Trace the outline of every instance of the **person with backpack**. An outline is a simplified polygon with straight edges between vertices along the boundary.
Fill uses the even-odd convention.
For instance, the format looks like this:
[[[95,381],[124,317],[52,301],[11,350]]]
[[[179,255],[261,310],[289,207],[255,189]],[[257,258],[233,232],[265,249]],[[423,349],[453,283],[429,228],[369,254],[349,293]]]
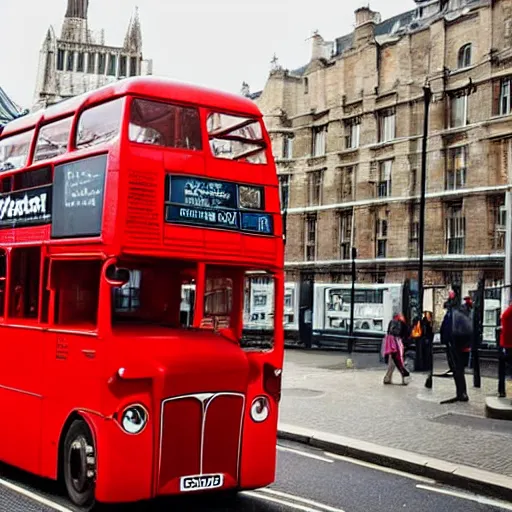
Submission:
[[[409,335],[409,330],[405,319],[402,314],[396,314],[390,322],[388,328],[387,333],[383,341],[382,354],[388,366],[383,382],[386,385],[392,384],[392,376],[396,366],[402,377],[402,384],[406,386],[409,382],[410,374],[405,367],[404,362],[404,347],[403,340],[407,339]]]
[[[471,345],[473,333],[473,327],[472,308],[470,302],[465,299],[465,304],[461,306],[453,299],[448,305],[441,329],[442,342],[447,344],[447,349],[453,364],[453,373],[456,389],[456,396],[440,403],[449,404],[459,402],[468,402],[467,387],[465,376],[465,368],[467,364],[467,358]]]

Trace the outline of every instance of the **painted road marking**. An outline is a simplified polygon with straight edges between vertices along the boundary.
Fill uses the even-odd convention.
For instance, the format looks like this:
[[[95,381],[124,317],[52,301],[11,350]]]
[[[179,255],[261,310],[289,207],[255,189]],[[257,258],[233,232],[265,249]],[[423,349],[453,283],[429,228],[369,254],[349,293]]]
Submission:
[[[0,479],[0,485],[1,485],[7,488],[39,503],[55,510],[59,512],[74,512],[70,509],[62,506],[41,496],[5,480]]]
[[[417,488],[420,489],[450,496],[471,501],[479,503],[479,504],[491,506],[505,510],[512,511],[512,504],[505,502],[488,498],[482,496],[464,493],[440,488],[432,487],[424,485],[416,485]]]
[[[275,497],[269,496],[257,491],[245,491],[240,494],[254,498],[284,506],[291,508],[295,510],[299,510],[303,512],[322,512],[317,508],[313,508],[303,505]]]
[[[289,494],[283,492],[268,488],[264,488],[257,491],[258,492],[264,493],[276,496],[285,499],[302,503],[306,505],[310,505],[319,509],[329,512],[345,512],[341,509],[337,508],[312,500]]]
[[[278,445],[277,448],[279,450],[285,452],[293,453],[299,455],[316,460],[317,460],[329,463],[333,463],[334,461],[325,457],[311,453],[298,450]]]
[[[394,469],[351,458],[350,457],[342,456],[326,452],[323,453],[328,456],[334,459],[353,464],[390,474],[429,484],[434,484],[437,482],[435,480]]]

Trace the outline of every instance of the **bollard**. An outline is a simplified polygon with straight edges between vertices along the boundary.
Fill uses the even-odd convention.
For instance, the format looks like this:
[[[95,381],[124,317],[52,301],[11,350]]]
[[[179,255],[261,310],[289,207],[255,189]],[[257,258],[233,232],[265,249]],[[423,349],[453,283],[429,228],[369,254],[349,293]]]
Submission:
[[[500,346],[500,341],[501,327],[497,327],[495,331],[496,335],[496,341],[498,349],[498,394],[500,398],[506,398],[506,367],[507,353],[506,349]]]
[[[499,351],[499,355],[498,378],[498,393],[499,397],[504,398],[506,397],[506,349],[500,348]]]
[[[421,372],[425,370],[424,359],[424,354],[422,348],[423,342],[423,338],[421,337],[417,337],[419,338],[415,338],[415,366],[414,371],[417,372]]]

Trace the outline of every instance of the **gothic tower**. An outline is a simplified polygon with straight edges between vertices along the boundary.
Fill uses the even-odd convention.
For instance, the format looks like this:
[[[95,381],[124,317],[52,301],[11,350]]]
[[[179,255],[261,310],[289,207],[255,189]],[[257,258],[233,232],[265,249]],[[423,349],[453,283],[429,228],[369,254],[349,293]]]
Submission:
[[[56,66],[57,50],[57,39],[53,27],[50,26],[48,30],[40,52],[38,71],[36,80],[37,80],[36,90],[39,90],[39,100],[44,104],[52,103],[54,99],[56,87],[56,74],[55,70]]]
[[[125,37],[124,46],[125,49],[132,52],[140,52],[142,49],[142,35],[140,21],[139,17],[138,8],[136,8],[135,12],[130,21],[130,23]]]
[[[49,30],[41,48],[37,78],[34,110],[70,97],[75,96],[127,77],[152,74],[152,61],[142,59],[142,33],[138,10],[131,18],[123,46],[105,45],[104,36],[94,37],[88,26],[88,8],[89,0],[67,0],[67,7],[60,38],[56,37],[53,28]]]
[[[68,0],[67,10],[62,28],[61,39],[63,40],[83,43],[87,43],[89,39],[88,35],[87,22],[88,0]]]
[[[66,13],[66,18],[78,18],[87,19],[88,0],[68,0],[68,5]]]

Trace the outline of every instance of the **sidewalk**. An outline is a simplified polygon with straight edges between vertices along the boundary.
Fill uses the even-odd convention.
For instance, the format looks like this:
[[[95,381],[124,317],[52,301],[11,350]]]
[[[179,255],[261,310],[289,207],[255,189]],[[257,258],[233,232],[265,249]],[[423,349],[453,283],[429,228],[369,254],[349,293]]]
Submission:
[[[285,358],[280,422],[298,427],[329,433],[419,454],[512,477],[512,422],[502,422],[485,418],[485,396],[497,394],[497,380],[489,378],[482,378],[482,389],[472,388],[472,376],[467,376],[470,402],[466,404],[440,405],[441,400],[454,396],[454,384],[452,379],[435,379],[432,391],[424,387],[425,375],[414,374],[411,384],[406,387],[399,385],[385,386],[381,383],[386,368],[378,363],[378,355],[365,355],[362,364],[355,355],[355,365],[366,369],[347,369],[346,360],[348,355],[310,351],[287,350]],[[398,373],[393,380],[400,383]]]

